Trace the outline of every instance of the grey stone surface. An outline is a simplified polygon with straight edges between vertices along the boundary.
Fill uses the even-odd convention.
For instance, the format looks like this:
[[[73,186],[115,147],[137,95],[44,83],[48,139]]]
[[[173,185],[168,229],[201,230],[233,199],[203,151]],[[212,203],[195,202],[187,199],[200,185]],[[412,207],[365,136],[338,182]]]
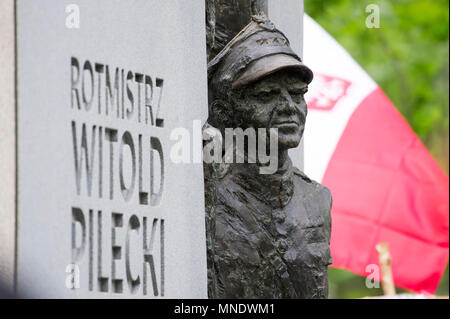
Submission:
[[[0,291],[2,287],[12,292],[14,284],[15,250],[15,221],[16,205],[15,201],[16,189],[16,169],[15,144],[16,140],[15,129],[15,56],[14,26],[15,24],[14,17],[14,0],[6,0],[0,2],[0,102],[0,174],[2,186],[0,188]]]
[[[68,28],[66,7],[74,1],[28,1],[18,1],[17,11],[18,31],[18,230],[17,265],[18,291],[33,297],[97,297],[114,298],[207,297],[207,291],[202,164],[175,164],[170,161],[171,146],[170,133],[174,128],[183,127],[192,132],[194,119],[205,121],[207,109],[204,3],[200,1],[108,1],[75,1],[79,8],[80,28]],[[108,87],[114,92],[114,107],[106,110],[106,98],[112,105]],[[79,267],[80,288],[73,289],[77,272],[71,263]],[[133,96],[134,108],[130,107],[130,91]],[[164,165],[161,176],[161,151]]]

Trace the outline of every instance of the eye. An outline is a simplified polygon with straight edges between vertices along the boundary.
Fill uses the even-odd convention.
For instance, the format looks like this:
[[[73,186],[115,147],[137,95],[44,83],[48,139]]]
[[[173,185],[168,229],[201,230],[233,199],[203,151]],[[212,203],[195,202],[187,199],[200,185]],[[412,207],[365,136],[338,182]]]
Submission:
[[[293,98],[298,98],[302,97],[306,92],[307,94],[308,89],[306,86],[305,88],[297,89],[290,90],[289,93]]]
[[[307,94],[305,93],[308,92],[308,88],[306,86],[305,88],[297,89],[290,90],[289,93],[291,96],[295,96]]]
[[[275,92],[273,91],[263,91],[256,94],[257,99],[261,101],[269,101],[274,96]]]

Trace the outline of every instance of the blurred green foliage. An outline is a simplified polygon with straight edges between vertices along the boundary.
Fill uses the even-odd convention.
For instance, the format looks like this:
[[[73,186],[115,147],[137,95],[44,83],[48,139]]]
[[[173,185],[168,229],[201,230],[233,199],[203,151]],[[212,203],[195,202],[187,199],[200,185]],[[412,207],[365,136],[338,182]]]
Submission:
[[[370,75],[379,85],[403,115],[447,174],[449,169],[449,0],[304,0],[305,11],[337,40]],[[354,298],[372,295],[382,295],[381,289],[366,289],[364,278],[339,269],[330,269],[330,298]],[[365,7],[370,4],[377,4],[380,9],[380,28],[367,28],[365,23],[368,14]],[[449,291],[448,267],[436,294],[448,296]]]

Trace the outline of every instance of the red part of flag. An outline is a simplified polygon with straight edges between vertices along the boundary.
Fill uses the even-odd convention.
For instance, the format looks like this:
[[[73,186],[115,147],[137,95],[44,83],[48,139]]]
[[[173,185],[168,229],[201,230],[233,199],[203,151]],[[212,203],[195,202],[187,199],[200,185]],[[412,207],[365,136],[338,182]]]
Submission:
[[[364,99],[351,116],[346,126],[326,169],[322,183],[330,189],[333,196],[331,249],[334,262],[332,266],[347,269],[361,275],[369,275],[367,265],[379,263],[375,245],[381,242],[389,242],[394,281],[397,286],[419,292],[434,293],[448,261],[449,247],[449,179],[379,87]]]

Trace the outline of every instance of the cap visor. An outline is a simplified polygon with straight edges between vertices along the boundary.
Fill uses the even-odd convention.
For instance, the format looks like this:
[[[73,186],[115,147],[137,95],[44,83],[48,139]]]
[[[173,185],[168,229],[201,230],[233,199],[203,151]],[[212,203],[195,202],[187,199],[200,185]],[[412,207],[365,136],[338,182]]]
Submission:
[[[275,55],[266,56],[250,63],[246,69],[233,83],[233,88],[239,87],[248,84],[273,73],[286,68],[297,70],[301,75],[303,79],[306,83],[310,83],[313,77],[313,73],[308,67],[298,60],[291,56],[286,54],[273,54]]]

